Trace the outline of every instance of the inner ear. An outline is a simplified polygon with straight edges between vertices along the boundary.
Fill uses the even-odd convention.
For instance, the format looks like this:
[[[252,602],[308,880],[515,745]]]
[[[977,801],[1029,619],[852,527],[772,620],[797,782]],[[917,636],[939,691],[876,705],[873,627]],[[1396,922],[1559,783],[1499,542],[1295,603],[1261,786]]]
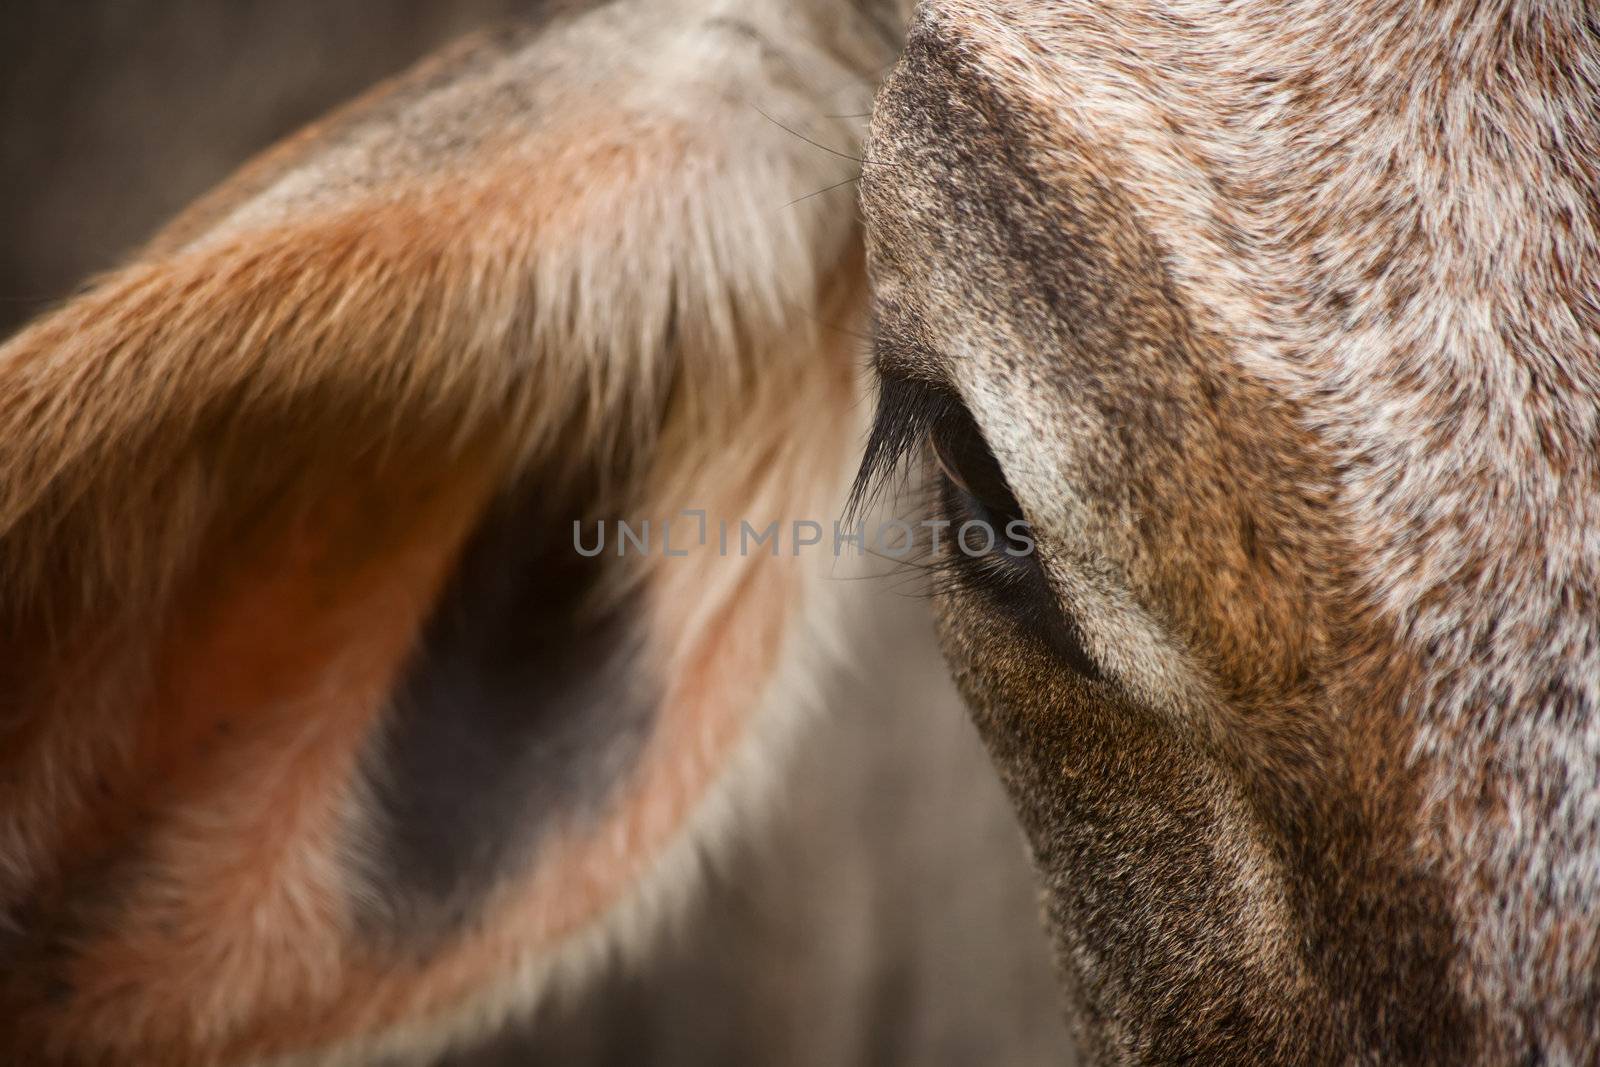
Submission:
[[[618,572],[640,562],[604,552],[590,557],[575,551],[571,524],[586,512],[585,502],[552,500],[547,488],[525,481],[501,495],[472,537],[402,676],[368,766],[378,804],[371,853],[383,911],[403,917],[408,925],[441,926],[475,910],[489,891],[528,864],[541,839],[557,826],[576,831],[605,810],[619,783],[635,764],[660,710],[664,686],[647,653],[639,586],[620,581]]]

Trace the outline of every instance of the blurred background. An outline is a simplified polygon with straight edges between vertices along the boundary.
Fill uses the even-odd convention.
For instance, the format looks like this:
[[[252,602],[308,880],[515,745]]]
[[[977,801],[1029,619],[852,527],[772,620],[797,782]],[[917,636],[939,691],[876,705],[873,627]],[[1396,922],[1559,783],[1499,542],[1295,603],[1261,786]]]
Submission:
[[[854,582],[857,666],[845,665],[826,684],[826,710],[803,735],[784,770],[772,811],[751,818],[746,837],[707,870],[695,904],[644,959],[610,965],[599,979],[487,1046],[441,1061],[454,1067],[524,1064],[611,1065],[1015,1065],[1062,1064],[1068,1044],[1019,833],[933,646],[925,604],[899,579]],[[135,249],[158,225],[260,149],[454,37],[540,8],[528,0],[5,0],[0,71],[0,339]]]

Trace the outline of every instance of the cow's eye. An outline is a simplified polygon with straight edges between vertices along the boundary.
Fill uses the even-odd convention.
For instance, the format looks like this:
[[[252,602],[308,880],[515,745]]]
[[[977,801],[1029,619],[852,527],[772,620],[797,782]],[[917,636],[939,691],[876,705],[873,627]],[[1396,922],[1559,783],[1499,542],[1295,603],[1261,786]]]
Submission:
[[[929,437],[930,449],[936,465],[951,489],[962,498],[963,510],[971,513],[970,522],[987,524],[994,532],[997,545],[1006,540],[1006,526],[1025,522],[1022,511],[997,460],[969,415],[963,409],[931,431]]]
[[[1061,658],[1088,678],[1102,677],[1085,649],[1077,624],[1057,602],[1036,553],[1038,545],[998,460],[960,396],[953,389],[911,377],[885,373],[880,379],[879,406],[851,498],[851,511],[858,516],[907,458],[924,454],[920,446],[925,442],[932,464],[929,507],[945,532],[936,544],[931,536],[917,543],[928,550],[934,574],[951,577],[959,588],[980,595],[993,609],[1008,615],[1028,631],[1040,634]]]
[[[929,450],[938,473],[939,506],[953,531],[945,559],[961,581],[985,594],[990,601],[1045,637],[1058,655],[1082,675],[1100,680],[1101,674],[1086,651],[1076,622],[1065,616],[1050,591],[1035,552],[1037,546],[1022,509],[1005,476],[1001,465],[969,413],[958,403],[928,431]]]

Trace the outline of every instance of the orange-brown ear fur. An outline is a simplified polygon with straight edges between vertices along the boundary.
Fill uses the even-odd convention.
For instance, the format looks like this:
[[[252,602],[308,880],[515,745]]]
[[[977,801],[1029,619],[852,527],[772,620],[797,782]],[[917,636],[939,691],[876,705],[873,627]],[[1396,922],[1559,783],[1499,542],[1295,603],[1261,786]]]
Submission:
[[[662,700],[646,751],[593,822],[566,826],[515,879],[494,886],[468,930],[419,954],[362,926],[385,891],[363,859],[374,805],[364,773],[402,677],[474,532],[511,487],[533,484],[594,514],[664,516],[691,506],[758,523],[826,513],[841,486],[855,412],[852,343],[819,321],[857,314],[863,280],[851,212],[807,195],[838,180],[839,162],[736,101],[755,100],[792,119],[816,91],[744,34],[661,14],[604,12],[470,49],[442,82],[426,68],[248,173],[145,255],[0,348],[0,901],[12,967],[0,983],[0,1047],[72,1062],[151,1057],[176,1065],[365,1044],[401,1023],[426,1030],[477,989],[511,982],[489,1015],[531,992],[548,956],[621,905],[682,840],[803,636],[816,562],[765,557],[618,562],[595,595],[634,598],[642,668]],[[853,62],[810,41],[799,52],[817,83],[848,84]],[[753,16],[761,33],[787,32],[778,8]],[[614,67],[599,83],[587,69],[598,52]]]

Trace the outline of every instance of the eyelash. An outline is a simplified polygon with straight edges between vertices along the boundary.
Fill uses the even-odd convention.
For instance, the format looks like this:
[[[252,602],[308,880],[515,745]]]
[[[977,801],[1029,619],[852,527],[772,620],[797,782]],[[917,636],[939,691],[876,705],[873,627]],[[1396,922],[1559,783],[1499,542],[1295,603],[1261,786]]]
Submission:
[[[907,467],[907,461],[923,444],[934,427],[959,406],[959,401],[942,388],[898,378],[882,377],[880,383],[878,406],[860,469],[850,495],[847,511],[853,520],[888,492],[897,474]]]

